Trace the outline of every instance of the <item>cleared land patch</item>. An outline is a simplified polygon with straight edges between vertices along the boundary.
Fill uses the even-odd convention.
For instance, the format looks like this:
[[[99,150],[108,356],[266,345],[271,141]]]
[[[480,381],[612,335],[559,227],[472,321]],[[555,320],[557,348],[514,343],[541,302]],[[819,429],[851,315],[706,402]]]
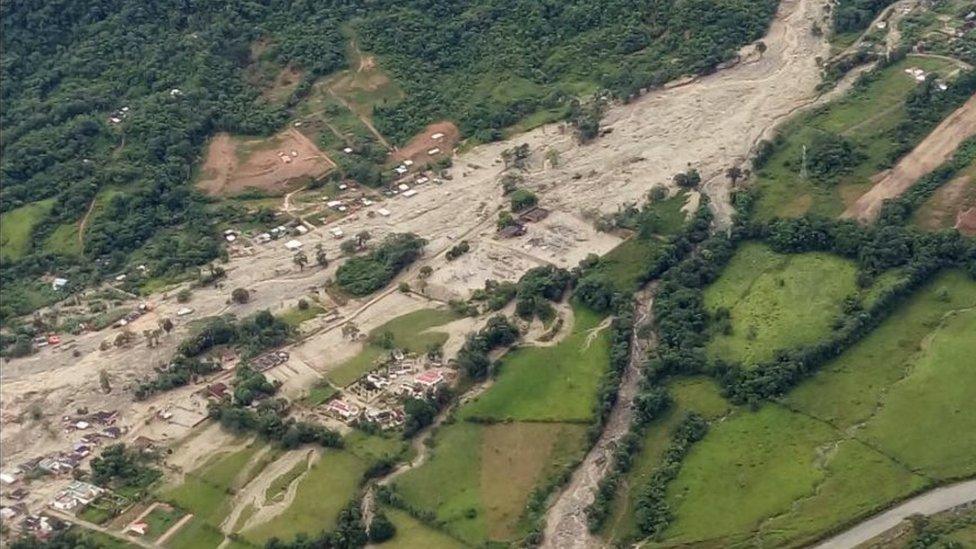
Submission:
[[[295,129],[289,129],[266,139],[246,139],[233,137],[226,133],[217,134],[210,142],[197,185],[202,190],[212,196],[231,196],[251,190],[274,194],[280,194],[297,184],[305,183],[323,176],[336,165],[312,142]]]
[[[491,389],[463,409],[461,418],[500,421],[566,421],[586,423],[593,419],[599,380],[609,366],[609,327],[601,324],[602,316],[576,304],[573,308],[574,322],[571,333],[556,345],[549,347],[525,347],[514,350],[503,358],[502,370]]]
[[[963,234],[970,236],[976,235],[976,161],[955,178],[941,187],[927,200],[919,208],[913,216],[912,223],[923,229],[934,231],[943,229],[956,228]]]
[[[48,199],[25,205],[8,211],[0,215],[0,258],[7,260],[19,259],[28,251],[32,232],[37,223],[49,212],[54,204],[54,199]]]
[[[772,358],[775,351],[813,343],[830,334],[832,321],[840,312],[844,298],[856,292],[856,266],[848,260],[827,253],[779,254],[763,244],[749,242],[742,245],[718,279],[704,291],[705,308],[713,315],[720,309],[728,310],[731,330],[714,334],[708,346],[708,352],[713,358],[750,364]]]

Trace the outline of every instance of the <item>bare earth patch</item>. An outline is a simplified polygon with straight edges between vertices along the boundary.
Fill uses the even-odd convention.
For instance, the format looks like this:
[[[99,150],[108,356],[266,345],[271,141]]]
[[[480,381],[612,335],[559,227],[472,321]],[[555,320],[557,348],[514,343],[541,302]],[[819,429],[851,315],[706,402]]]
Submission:
[[[450,157],[453,149],[459,139],[460,135],[458,128],[450,121],[442,121],[430,125],[401,148],[394,151],[391,157],[393,161],[398,163],[408,159],[412,160],[417,164],[421,165],[432,162],[441,158]],[[427,153],[435,148],[440,152],[433,155]],[[444,134],[438,140],[432,137],[437,134]]]
[[[918,180],[949,159],[960,143],[970,136],[976,134],[976,97],[972,97],[961,107],[943,121],[914,149],[899,161],[896,166],[882,176],[880,180],[866,193],[844,212],[843,217],[857,219],[861,221],[870,221],[876,218],[884,201],[901,195]]]
[[[208,148],[198,187],[211,196],[233,196],[251,188],[274,194],[284,193],[292,183],[321,178],[336,165],[310,139],[294,129],[289,129],[266,139],[241,140],[222,132],[213,138]]]
[[[965,234],[970,234],[976,230],[976,177],[972,174],[964,174],[957,177],[937,190],[933,195],[918,211],[915,217],[915,223],[921,228],[932,231],[955,227]]]

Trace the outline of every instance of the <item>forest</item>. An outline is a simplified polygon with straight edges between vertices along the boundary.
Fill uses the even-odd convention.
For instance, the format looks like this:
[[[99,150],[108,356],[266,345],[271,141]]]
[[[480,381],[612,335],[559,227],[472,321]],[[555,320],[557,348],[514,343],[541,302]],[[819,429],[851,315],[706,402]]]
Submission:
[[[225,0],[160,1],[147,4],[128,0],[88,0],[40,4],[18,1],[5,3],[2,15],[2,108],[0,213],[14,213],[27,237],[22,249],[0,252],[0,277],[10,293],[0,319],[27,312],[57,296],[26,296],[37,277],[56,273],[72,280],[68,290],[77,290],[120,271],[137,256],[156,277],[172,276],[220,257],[219,209],[190,186],[205,141],[217,131],[264,136],[283,126],[316,79],[346,67],[346,45],[353,39],[373,54],[407,94],[401,101],[379,106],[374,114],[378,128],[395,142],[403,142],[434,119],[456,120],[465,136],[484,141],[500,138],[503,130],[538,112],[544,120],[569,116],[580,98],[599,93],[624,99],[683,74],[710,71],[743,44],[762,36],[776,7],[776,0],[558,1],[525,0],[392,2],[229,2]],[[299,70],[303,78],[285,101],[271,102],[247,77],[248,69],[259,61]],[[78,241],[80,250],[67,250],[52,244],[63,233]]]

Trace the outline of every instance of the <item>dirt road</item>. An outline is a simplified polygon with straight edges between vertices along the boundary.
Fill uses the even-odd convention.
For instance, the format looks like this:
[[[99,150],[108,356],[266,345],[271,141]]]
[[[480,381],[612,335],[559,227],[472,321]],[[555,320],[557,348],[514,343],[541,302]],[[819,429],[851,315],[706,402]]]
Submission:
[[[877,218],[885,199],[896,198],[905,192],[919,179],[929,173],[950,158],[953,153],[962,141],[976,133],[976,96],[974,96],[937,126],[925,139],[878,180],[875,185],[844,212],[843,217],[856,219],[862,222],[870,222]]]
[[[646,356],[648,341],[637,336],[640,326],[649,321],[653,302],[654,285],[639,292],[635,298],[635,318],[631,341],[631,353],[630,360],[622,376],[616,402],[605,424],[601,436],[574,473],[569,483],[559,494],[547,513],[542,548],[576,549],[600,547],[604,544],[589,532],[587,525],[586,509],[593,501],[600,481],[606,474],[612,462],[613,450],[620,438],[626,434],[630,427],[633,415],[632,402],[636,395],[640,381],[640,367]]]
[[[934,489],[913,498],[887,511],[869,519],[815,546],[814,549],[847,549],[855,547],[895,527],[908,517],[914,514],[931,515],[976,500],[976,479]]]

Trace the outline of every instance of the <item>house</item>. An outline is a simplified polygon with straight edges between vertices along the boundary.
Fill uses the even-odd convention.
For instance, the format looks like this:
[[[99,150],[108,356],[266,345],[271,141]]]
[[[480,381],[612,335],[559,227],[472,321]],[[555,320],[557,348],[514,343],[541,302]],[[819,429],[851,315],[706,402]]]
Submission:
[[[426,371],[420,374],[415,378],[415,382],[419,389],[426,391],[432,391],[437,389],[445,383],[446,379],[443,370],[435,368]]]
[[[339,227],[333,227],[330,231],[330,232],[333,236],[333,238],[338,239],[339,239],[343,238],[344,234],[341,228]]]
[[[15,483],[19,480],[19,475],[12,473],[6,472],[2,472],[0,475],[0,481],[7,485],[11,485]]]
[[[122,430],[118,427],[113,426],[103,429],[99,434],[105,437],[113,439],[117,439],[121,436]]]
[[[441,132],[437,132],[433,134],[432,133],[431,138],[434,140],[439,140],[443,138],[445,134]]]
[[[440,149],[435,147],[436,148],[432,148],[427,151],[427,154],[431,156],[438,154],[441,152]]]
[[[228,388],[226,384],[222,382],[218,382],[208,386],[206,390],[208,396],[213,398],[217,400],[222,400],[228,393]]]
[[[429,178],[425,176],[420,176],[422,177],[418,177],[415,181],[416,184],[424,184],[428,182],[429,182]]]
[[[307,227],[303,225],[296,225],[295,230],[299,235],[303,235],[307,233],[308,231]]]
[[[22,487],[16,489],[8,494],[8,498],[15,501],[21,501],[25,499],[29,495],[29,491]]]
[[[299,250],[303,245],[300,241],[296,240],[290,240],[284,245],[288,250],[293,251]]]
[[[379,208],[376,212],[381,216],[385,217],[389,217],[392,213],[390,211],[384,208]]]
[[[195,309],[186,307],[181,307],[177,312],[177,316],[185,316],[193,313]]]
[[[406,184],[399,184],[398,186],[398,190],[401,191],[406,191],[410,190],[410,186]]]
[[[52,282],[52,290],[59,291],[65,287],[68,283],[68,279],[62,278],[54,278]]]
[[[0,509],[0,518],[4,521],[8,521],[18,516],[19,512],[15,508],[11,507],[4,507]]]
[[[418,192],[417,190],[412,189],[407,191],[403,192],[402,196],[409,198],[414,196],[419,193]]]
[[[343,421],[348,421],[358,416],[360,411],[357,406],[347,403],[340,399],[334,399],[327,405],[327,411]]]
[[[129,525],[126,531],[133,533],[137,535],[141,536],[145,536],[149,529],[149,525],[144,521],[136,521]]]
[[[151,451],[157,447],[157,441],[148,437],[142,436],[140,435],[133,440],[131,444],[132,447],[142,452]]]
[[[409,159],[403,161],[402,165],[408,167],[413,165],[414,163],[414,161]]]
[[[89,483],[75,480],[70,483],[61,493],[69,495],[74,498],[79,502],[86,505],[92,502],[106,492],[105,489]]]
[[[65,512],[71,512],[80,505],[79,501],[70,495],[65,493],[59,493],[51,503],[50,506],[57,510]]]
[[[93,413],[88,416],[88,419],[93,422],[105,425],[113,425],[119,417],[119,414],[117,410],[112,410],[110,411],[100,411]]]
[[[549,215],[550,211],[541,207],[534,207],[521,214],[518,220],[524,223],[534,222],[538,222],[544,219]]]
[[[524,235],[526,232],[525,226],[519,223],[507,226],[502,229],[498,231],[498,235],[503,238],[512,238]]]

